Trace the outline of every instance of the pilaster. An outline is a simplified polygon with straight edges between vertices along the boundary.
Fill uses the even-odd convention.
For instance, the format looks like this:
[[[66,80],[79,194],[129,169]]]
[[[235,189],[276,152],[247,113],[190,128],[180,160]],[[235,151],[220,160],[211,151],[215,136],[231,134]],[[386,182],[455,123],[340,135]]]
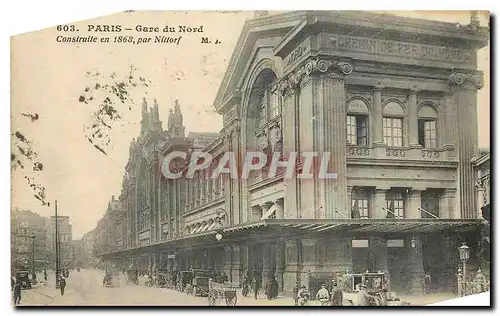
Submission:
[[[477,112],[477,90],[483,87],[483,74],[478,71],[474,71],[454,69],[449,78],[454,103],[457,109],[458,137],[458,142],[457,146],[458,150],[459,172],[460,203],[459,208],[461,211],[461,218],[475,218],[476,212],[476,195],[474,183],[474,172],[471,160],[474,156],[475,149],[478,145]]]
[[[417,189],[413,189],[409,191],[408,196],[408,202],[407,213],[406,218],[412,219],[416,219],[421,218],[421,212],[419,209],[421,206],[421,195],[422,191]]]
[[[263,254],[262,258],[263,260],[262,271],[261,275],[262,281],[262,285],[264,289],[267,284],[267,282],[271,276],[271,257],[270,244],[266,242],[262,244],[262,248]]]
[[[460,218],[460,214],[456,207],[456,194],[457,190],[455,189],[445,189],[443,194],[440,196],[439,215],[440,218],[458,219]]]
[[[373,108],[372,113],[373,135],[373,145],[383,145],[383,128],[382,124],[383,120],[382,109],[382,92],[384,88],[382,85],[375,85],[373,93]]]
[[[418,122],[417,101],[417,97],[418,89],[414,88],[410,89],[408,99],[408,116],[409,132],[408,143],[410,147],[421,147],[418,141]]]
[[[231,282],[238,284],[240,284],[242,279],[241,277],[242,275],[241,251],[241,247],[238,245],[232,245],[232,265],[231,274],[228,274],[229,277]]]
[[[283,156],[286,157],[292,152],[299,152],[297,132],[298,133],[297,125],[299,120],[298,115],[298,104],[297,100],[298,86],[290,80],[285,80],[281,82],[280,89],[283,98],[282,115],[283,127],[282,125],[283,137]],[[287,206],[284,212],[284,218],[299,218],[299,213],[298,209],[299,203],[298,201],[299,197],[299,189],[298,187],[299,183],[296,177],[296,172],[290,178],[284,179],[285,186],[284,193],[285,200],[287,201]]]
[[[385,212],[386,202],[385,197],[386,193],[386,189],[378,188],[377,187],[374,191],[373,196],[373,210],[372,208],[374,218],[386,218],[386,210]]]
[[[282,198],[275,200],[274,205],[275,203],[276,211],[276,218],[280,219],[284,218],[284,199]]]
[[[263,214],[262,209],[260,205],[255,205],[251,207],[250,221],[257,221],[261,218],[262,214]]]
[[[283,275],[285,271],[285,243],[281,241],[279,241],[276,245],[276,273],[279,291],[283,291],[284,281]]]
[[[409,256],[410,286],[410,290],[412,294],[424,294],[424,273],[423,260],[422,243],[419,237],[413,236],[408,244],[410,244],[409,252]]]
[[[294,240],[289,240],[284,243],[285,251],[285,270],[283,276],[283,290],[286,295],[291,295],[291,291],[295,282],[300,278],[300,274],[302,270],[301,254],[298,252],[301,251],[300,241]]]

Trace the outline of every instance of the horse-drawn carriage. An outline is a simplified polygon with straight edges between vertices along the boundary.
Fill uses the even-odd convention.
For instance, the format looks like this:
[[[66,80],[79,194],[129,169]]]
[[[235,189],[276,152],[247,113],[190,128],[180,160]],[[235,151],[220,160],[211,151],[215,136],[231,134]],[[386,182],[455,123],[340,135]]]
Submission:
[[[195,296],[208,296],[209,292],[209,287],[210,279],[212,279],[208,276],[196,276],[192,281],[192,294]]]
[[[209,279],[209,283],[208,298],[209,306],[215,306],[219,305],[219,300],[225,300],[226,306],[235,306],[237,302],[237,291],[238,285],[231,283],[225,282],[227,283],[221,283],[212,281],[212,279]]]
[[[127,284],[133,284],[138,285],[138,269],[132,268],[126,271],[126,280]]]
[[[194,271],[179,271],[177,277],[176,290],[180,292],[184,292],[184,291],[188,293],[191,292],[191,283],[194,277]]]
[[[347,279],[345,281],[343,288],[344,293],[343,298],[343,306],[359,306],[357,295],[363,285],[366,289],[367,293],[374,298],[370,304],[371,306],[406,306],[410,305],[408,302],[402,301],[398,298],[395,292],[391,292],[389,286],[389,282],[387,274],[383,272],[376,272],[374,273],[367,272],[359,274],[353,274]]]
[[[120,285],[120,276],[118,272],[116,271],[106,271],[105,274],[103,282],[103,286],[107,288],[110,287],[119,287]]]

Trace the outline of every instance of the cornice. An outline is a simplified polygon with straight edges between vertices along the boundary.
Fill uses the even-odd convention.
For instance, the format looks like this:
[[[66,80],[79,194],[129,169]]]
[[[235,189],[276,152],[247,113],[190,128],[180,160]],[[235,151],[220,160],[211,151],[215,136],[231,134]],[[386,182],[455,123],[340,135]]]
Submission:
[[[294,92],[300,85],[301,81],[308,80],[308,77],[312,74],[322,74],[332,78],[343,79],[352,73],[353,67],[351,63],[347,61],[341,61],[333,59],[314,57],[316,58],[309,59],[305,61],[282,79],[279,83],[279,87],[281,95],[288,95]]]

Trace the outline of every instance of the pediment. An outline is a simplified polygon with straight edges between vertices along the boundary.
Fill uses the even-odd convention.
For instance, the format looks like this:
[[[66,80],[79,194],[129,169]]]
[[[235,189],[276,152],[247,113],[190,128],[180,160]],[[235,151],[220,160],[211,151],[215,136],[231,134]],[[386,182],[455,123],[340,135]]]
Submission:
[[[240,86],[242,77],[249,71],[253,61],[255,61],[260,50],[264,49],[272,52],[273,49],[281,40],[295,25],[301,21],[302,17],[305,13],[301,12],[293,12],[276,16],[272,15],[264,18],[253,19],[246,22],[240,35],[219,89],[214,102],[214,107],[221,115],[227,104],[232,104],[237,101],[240,96]]]

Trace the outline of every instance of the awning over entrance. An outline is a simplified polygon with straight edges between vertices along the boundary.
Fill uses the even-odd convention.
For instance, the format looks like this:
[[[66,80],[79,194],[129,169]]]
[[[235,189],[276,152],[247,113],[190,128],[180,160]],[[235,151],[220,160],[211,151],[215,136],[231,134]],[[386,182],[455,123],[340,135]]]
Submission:
[[[353,232],[400,233],[410,232],[419,233],[427,233],[448,230],[457,230],[464,231],[476,229],[483,222],[475,219],[266,219],[259,223],[254,223],[232,227],[227,229],[227,231],[236,231],[256,226],[279,227],[288,230],[307,232],[315,232],[344,233]]]
[[[103,256],[110,256],[137,253],[157,249],[169,249],[204,246],[214,246],[241,240],[258,240],[265,238],[292,236],[304,236],[312,234],[331,234],[354,235],[361,233],[397,233],[401,234],[422,233],[428,233],[444,231],[462,232],[476,230],[483,224],[483,220],[469,219],[267,219],[228,227],[223,229],[223,238],[219,243],[215,239],[215,235],[210,224],[203,232],[199,231],[173,239],[160,241],[139,247],[106,254]],[[202,229],[205,225],[197,229]]]

